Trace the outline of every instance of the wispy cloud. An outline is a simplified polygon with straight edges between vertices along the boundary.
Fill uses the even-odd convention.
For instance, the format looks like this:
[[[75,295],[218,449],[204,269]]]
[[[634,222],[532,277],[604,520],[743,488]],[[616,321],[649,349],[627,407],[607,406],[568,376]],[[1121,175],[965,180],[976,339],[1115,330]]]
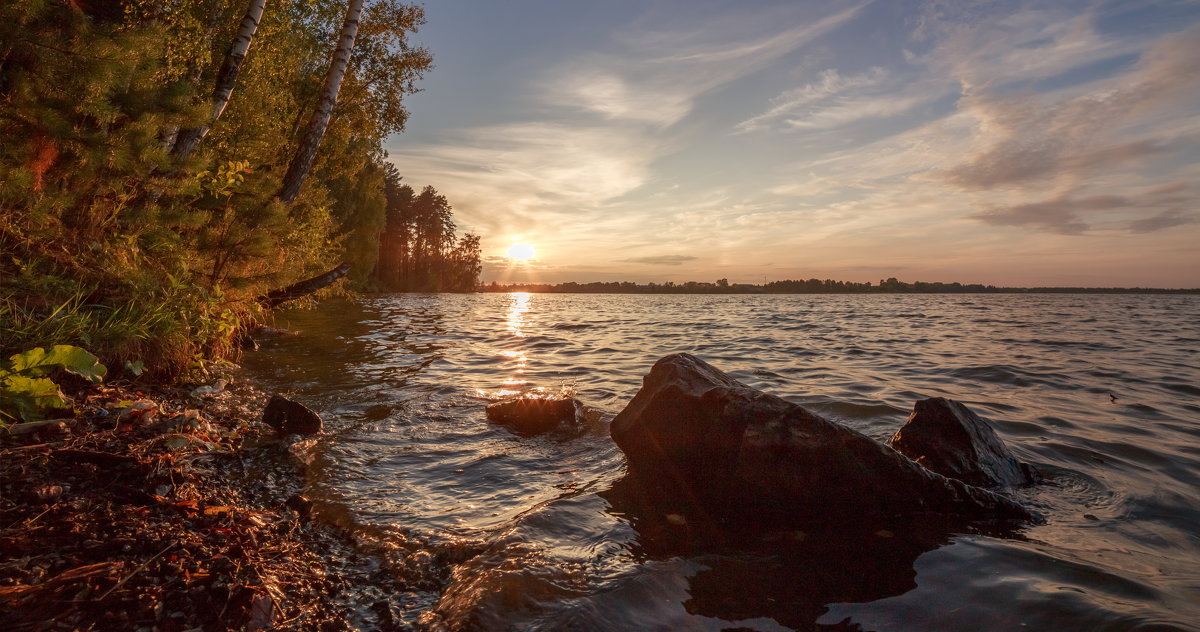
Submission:
[[[978,120],[974,143],[982,149],[944,174],[949,182],[967,189],[985,189],[1030,181],[1068,178],[1074,181],[1110,168],[1135,164],[1138,160],[1195,144],[1195,138],[1176,139],[1174,130],[1160,129],[1163,114],[1169,118],[1186,118],[1200,97],[1200,29],[1163,38],[1143,54],[1134,70],[1120,77],[1062,95],[1002,97],[970,89],[958,105]]]
[[[771,100],[766,111],[736,125],[738,131],[752,131],[768,127],[771,122],[793,115],[801,108],[828,101],[840,96],[848,91],[878,85],[886,76],[883,67],[873,67],[867,72],[844,77],[834,68],[823,70],[816,81],[785,91]]]
[[[409,181],[432,184],[441,191],[453,193],[452,201],[466,223],[499,232],[517,232],[539,226],[547,213],[566,213],[581,206],[591,208],[636,189],[648,179],[648,165],[655,155],[655,147],[635,135],[602,128],[550,123],[520,123],[463,129],[433,145],[398,145],[389,151]]]
[[[635,263],[653,265],[660,265],[677,266],[687,262],[698,260],[699,257],[683,255],[657,255],[655,256],[648,256],[617,260],[617,262],[624,263]]]
[[[1190,211],[1198,200],[1191,184],[1180,182],[1139,193],[1131,196],[1105,195],[1082,197],[1062,196],[1051,200],[1003,207],[994,207],[969,215],[986,223],[1003,226],[1032,226],[1063,234],[1080,235],[1094,226],[1083,218],[1090,213],[1115,210],[1131,210],[1142,214],[1159,211],[1152,216],[1123,222],[1121,228],[1134,233],[1147,233],[1193,222],[1197,220]]]
[[[548,103],[598,114],[606,118],[651,123],[662,126],[674,124],[691,112],[698,97],[722,85],[756,71],[782,56],[836,29],[855,17],[866,3],[860,3],[814,19],[795,20],[800,26],[780,31],[778,16],[764,12],[761,20],[750,22],[731,40],[728,16],[676,30],[647,29],[622,35],[622,54],[607,53],[565,62],[543,84]]]

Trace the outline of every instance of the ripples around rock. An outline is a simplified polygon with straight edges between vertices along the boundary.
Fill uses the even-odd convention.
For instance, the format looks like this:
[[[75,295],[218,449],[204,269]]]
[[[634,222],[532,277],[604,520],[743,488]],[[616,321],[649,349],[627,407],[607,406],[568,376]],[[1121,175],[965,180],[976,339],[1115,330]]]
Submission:
[[[1193,342],[1200,339],[1200,296],[1035,295],[955,296],[685,296],[485,294],[381,296],[286,313],[279,324],[302,333],[268,342],[244,361],[249,373],[267,389],[292,392],[325,419],[326,433],[315,440],[305,495],[381,549],[394,548],[414,592],[391,600],[401,622],[428,629],[519,630],[1016,630],[1200,630],[1200,399],[1200,367]],[[827,534],[818,527],[698,530],[686,515],[646,513],[626,505],[620,489],[625,460],[608,437],[608,421],[628,403],[654,360],[679,350],[696,354],[747,384],[810,408],[880,441],[891,437],[919,398],[959,399],[988,421],[1020,461],[1036,466],[1046,482],[1012,492],[1046,519],[1017,533],[989,533],[976,526],[859,523]],[[485,420],[486,404],[528,394],[574,396],[596,412],[577,433],[521,436]]]

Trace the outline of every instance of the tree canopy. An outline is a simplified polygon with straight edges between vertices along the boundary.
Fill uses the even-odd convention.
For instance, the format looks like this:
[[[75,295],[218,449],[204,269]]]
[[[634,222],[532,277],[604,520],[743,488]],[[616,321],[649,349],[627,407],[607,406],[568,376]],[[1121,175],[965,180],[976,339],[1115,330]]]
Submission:
[[[277,199],[284,174],[303,141],[303,129],[321,99],[323,82],[347,14],[343,0],[43,0],[16,0],[0,5],[0,151],[0,313],[3,353],[41,345],[78,344],[104,355],[107,363],[141,360],[164,374],[176,374],[204,359],[227,355],[239,325],[257,317],[256,297],[265,291],[349,261],[352,279],[363,287],[372,284],[380,240],[391,220],[398,177],[381,146],[385,138],[403,130],[408,118],[403,101],[433,64],[430,53],[410,40],[424,21],[423,7],[394,0],[369,0],[363,10],[341,89],[310,171],[293,202]],[[403,225],[414,237],[409,276],[434,274],[439,281],[420,281],[421,287],[465,287],[467,271],[431,264],[433,254],[452,260],[462,248],[479,250],[477,237],[456,241],[444,197],[428,223],[422,215]],[[188,152],[171,151],[184,135],[209,128]],[[230,54],[240,54],[233,84],[229,83]]]

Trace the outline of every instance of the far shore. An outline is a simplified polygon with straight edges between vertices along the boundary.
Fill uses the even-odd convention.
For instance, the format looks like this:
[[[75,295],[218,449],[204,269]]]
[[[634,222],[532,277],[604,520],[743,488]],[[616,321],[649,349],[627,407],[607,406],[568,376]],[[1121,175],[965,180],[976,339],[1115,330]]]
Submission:
[[[1146,294],[1191,295],[1200,294],[1200,288],[1080,287],[999,287],[991,285],[931,282],[908,283],[891,279],[875,284],[812,279],[805,281],[775,281],[763,284],[729,283],[723,279],[716,282],[653,283],[641,284],[633,282],[567,282],[555,284],[541,283],[522,283],[502,284],[495,282],[480,284],[478,291],[488,293],[508,293],[517,292],[542,293],[669,294],[962,294]]]

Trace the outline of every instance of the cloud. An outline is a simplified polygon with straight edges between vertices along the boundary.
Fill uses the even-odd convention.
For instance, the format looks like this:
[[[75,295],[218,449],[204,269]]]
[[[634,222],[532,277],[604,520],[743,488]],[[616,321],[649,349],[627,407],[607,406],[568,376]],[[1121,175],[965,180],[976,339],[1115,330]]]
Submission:
[[[975,145],[981,148],[961,163],[943,172],[947,182],[964,189],[983,190],[1042,180],[1076,183],[1094,174],[1121,167],[1136,166],[1137,161],[1192,146],[1197,138],[1173,138],[1170,130],[1146,129],[1146,124],[1165,118],[1195,118],[1190,109],[1200,96],[1200,29],[1193,30],[1165,37],[1143,53],[1134,71],[1084,90],[1048,96],[1001,97],[968,87],[958,107],[977,119]]]
[[[1006,12],[1007,4],[993,2],[929,2],[914,37],[935,41],[933,50],[923,58],[934,71],[956,78],[973,87],[992,86],[1058,76],[1074,68],[1139,52],[1143,44],[1134,38],[1104,37],[1095,28],[1096,11],[1078,2],[1074,3],[1044,4],[1041,8]]]
[[[689,114],[699,96],[762,68],[773,61],[830,32],[856,17],[866,3],[860,3],[821,17],[788,15],[760,12],[756,19],[736,19],[726,16],[675,30],[635,29],[621,37],[623,54],[601,54],[565,62],[542,85],[547,103],[601,115],[607,119],[671,126]],[[801,25],[780,31],[778,24],[797,24]]]
[[[1187,209],[1195,207],[1197,200],[1192,184],[1181,182],[1158,187],[1133,196],[1099,195],[1080,198],[1064,196],[1040,202],[988,208],[967,216],[993,225],[1004,226],[1029,226],[1060,234],[1079,235],[1093,228],[1094,224],[1083,220],[1082,214],[1096,214],[1104,211],[1121,210],[1141,211],[1163,209],[1152,216],[1118,224],[1120,228],[1131,233],[1144,234],[1194,222],[1196,218]]]
[[[662,265],[677,266],[687,262],[698,260],[699,257],[682,255],[660,255],[656,256],[650,256],[618,260],[619,263],[636,263],[652,265]]]
[[[388,147],[390,156],[408,181],[432,185],[452,200],[458,217],[471,226],[481,226],[497,232],[518,232],[540,226],[549,216],[597,206],[639,188],[649,177],[648,167],[658,148],[632,132],[561,123],[534,123],[530,122],[469,128],[449,134],[435,142],[420,145],[400,144]]]
[[[1090,198],[1074,199],[1063,198],[1034,203],[992,208],[972,214],[968,216],[989,224],[1001,226],[1031,226],[1057,233],[1074,235],[1081,234],[1089,229],[1089,225],[1081,220],[1077,214],[1082,211],[1129,207],[1129,200],[1116,196],[1095,196]]]
[[[784,92],[770,100],[768,109],[762,113],[739,123],[734,128],[740,131],[752,131],[769,127],[770,123],[792,114],[800,108],[827,101],[853,89],[877,85],[886,77],[882,67],[873,67],[868,72],[844,77],[835,69],[830,68],[820,72],[818,80]]]
[[[1151,217],[1133,221],[1128,224],[1127,228],[1129,232],[1137,234],[1149,233],[1187,224],[1197,222],[1197,217],[1186,215],[1181,211],[1175,210],[1167,210],[1159,213]]]

